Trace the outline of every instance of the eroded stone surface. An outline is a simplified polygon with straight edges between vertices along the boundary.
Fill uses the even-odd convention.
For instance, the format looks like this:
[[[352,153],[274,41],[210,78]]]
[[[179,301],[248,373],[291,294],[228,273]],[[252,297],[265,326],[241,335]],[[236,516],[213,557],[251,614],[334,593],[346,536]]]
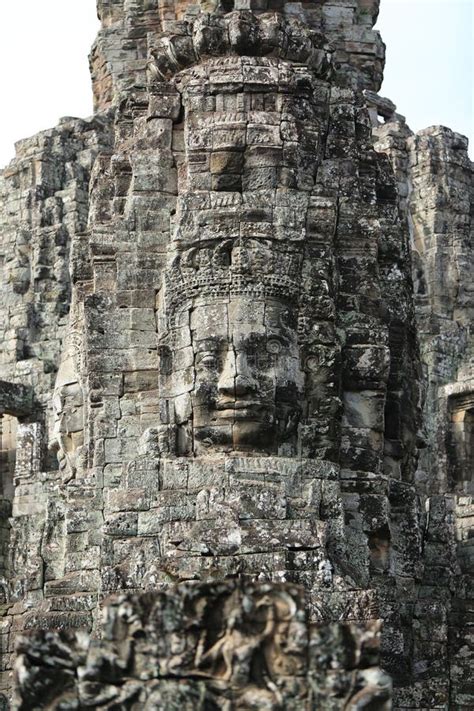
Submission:
[[[257,0],[210,2],[109,1],[97,3],[103,26],[90,57],[97,114],[91,121],[63,120],[58,128],[19,144],[18,159],[3,172],[6,200],[4,227],[5,279],[0,298],[7,308],[0,378],[33,388],[35,406],[24,422],[5,415],[0,462],[4,465],[1,538],[4,603],[2,689],[9,688],[14,640],[23,630],[85,629],[93,636],[99,632],[99,605],[105,596],[120,591],[132,596],[189,581],[223,581],[226,577],[302,585],[307,591],[306,611],[312,623],[382,621],[382,666],[394,677],[394,708],[469,707],[469,629],[471,551],[472,374],[469,369],[472,247],[469,241],[471,168],[463,137],[437,127],[413,136],[391,101],[378,97],[384,48],[373,27],[379,5],[372,0],[303,3]],[[70,633],[68,658],[85,637]]]
[[[107,602],[100,642],[83,632],[40,632],[18,639],[16,669],[18,710],[74,708],[173,709],[305,709],[354,709],[369,706],[382,710],[390,708],[391,683],[378,666],[378,623],[309,625],[302,590],[288,585],[227,583],[184,584],[167,592],[118,597]]]
[[[445,127],[431,127],[413,135],[394,105],[375,95],[367,95],[372,114],[377,148],[388,154],[396,172],[402,218],[407,221],[411,235],[413,280],[418,333],[425,372],[425,400],[419,464],[416,472],[417,488],[428,513],[425,541],[425,570],[420,592],[428,600],[421,608],[423,615],[427,605],[436,612],[440,632],[431,652],[422,641],[417,646],[415,663],[422,670],[415,687],[415,697],[420,701],[430,683],[425,680],[425,668],[433,668],[440,653],[450,669],[451,687],[450,704],[463,708],[471,703],[470,679],[472,664],[472,652],[469,641],[470,625],[465,623],[467,611],[472,605],[473,556],[469,539],[473,530],[472,485],[474,374],[472,368],[473,341],[472,334],[473,300],[472,165],[467,153],[467,139]],[[422,640],[431,637],[430,622],[420,620],[420,636]],[[386,122],[380,123],[377,115],[382,116]]]
[[[2,417],[5,414],[18,417],[25,417],[31,414],[33,407],[33,390],[27,386],[2,380],[0,383],[0,412]]]

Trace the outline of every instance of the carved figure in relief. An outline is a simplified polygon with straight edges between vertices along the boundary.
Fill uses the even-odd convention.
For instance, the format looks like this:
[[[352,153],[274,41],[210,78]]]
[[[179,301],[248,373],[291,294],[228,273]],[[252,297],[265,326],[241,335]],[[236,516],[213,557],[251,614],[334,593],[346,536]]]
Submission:
[[[53,399],[54,420],[51,444],[51,449],[56,451],[60,468],[66,481],[75,475],[80,460],[84,452],[84,395],[78,372],[79,347],[76,342],[78,334],[70,333],[67,339],[63,355],[57,375]]]
[[[195,350],[195,383],[192,395],[194,433],[198,442],[204,445],[209,442],[242,450],[251,449],[274,451],[277,441],[287,440],[294,432],[299,418],[302,383],[299,370],[298,345],[294,326],[296,319],[294,311],[284,303],[276,301],[266,303],[262,301],[253,302],[247,297],[240,297],[213,306],[222,316],[213,335],[209,335],[205,306],[196,306],[191,313],[191,324],[193,343]]]
[[[245,597],[242,606],[236,606],[227,611],[226,628],[221,636],[206,650],[206,642],[210,632],[203,629],[196,651],[194,674],[215,677],[228,681],[239,681],[246,676],[251,676],[252,664],[259,667],[263,683],[271,691],[278,694],[278,689],[272,681],[282,675],[302,674],[302,659],[296,654],[298,643],[292,645],[289,639],[301,630],[296,617],[297,609],[293,598],[283,591],[263,595],[259,598]],[[259,657],[259,664],[254,664]]]
[[[315,271],[302,273],[308,247],[306,230],[309,201],[321,155],[319,118],[321,95],[313,92],[313,72],[305,67],[296,71],[289,61],[263,57],[249,75],[248,65],[239,56],[200,60],[195,52],[192,68],[177,73],[175,85],[181,96],[184,131],[184,142],[177,205],[160,308],[160,423],[156,430],[160,455],[209,456],[235,452],[256,456],[305,456],[309,450],[300,447],[304,437],[316,440],[307,425],[309,398],[315,404],[315,374],[307,372],[318,355],[308,337],[316,299],[325,319],[331,318],[328,294],[315,294],[325,289],[325,275],[316,284]],[[210,82],[218,82],[223,98],[219,105],[209,93]],[[223,62],[228,63],[224,88],[220,80]],[[301,105],[308,120],[303,122],[295,106]],[[299,164],[288,156],[305,155]],[[269,90],[275,82],[279,85],[276,95]],[[298,105],[288,97],[297,92]],[[164,61],[162,72],[172,71]]]
[[[167,402],[168,415],[177,425],[177,454],[204,454],[235,451],[262,454],[278,453],[284,445],[294,450],[304,391],[304,375],[301,368],[297,330],[298,317],[296,280],[301,261],[298,250],[283,252],[253,240],[231,244],[223,257],[221,246],[202,249],[177,258],[172,269],[168,291],[168,320],[162,371],[161,391]],[[182,307],[175,307],[180,294],[190,297]]]

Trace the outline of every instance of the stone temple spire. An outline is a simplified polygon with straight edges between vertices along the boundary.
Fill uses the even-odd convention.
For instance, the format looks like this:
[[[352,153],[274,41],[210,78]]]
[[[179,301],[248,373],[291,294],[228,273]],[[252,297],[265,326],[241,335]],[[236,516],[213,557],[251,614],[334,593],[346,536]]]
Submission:
[[[469,708],[469,629],[464,623],[469,591],[473,385],[469,368],[471,292],[468,285],[471,168],[463,138],[446,129],[431,129],[413,137],[393,103],[379,96],[385,48],[374,27],[379,3],[371,0],[266,1],[98,0],[101,29],[90,56],[96,113],[91,120],[71,119],[18,145],[18,157],[0,177],[6,208],[0,227],[3,271],[0,382],[2,492],[0,525],[3,621],[1,689],[8,695],[15,664],[18,708],[189,708],[230,709],[389,708],[391,676],[396,708]]]
[[[218,0],[199,1],[177,0],[98,0],[97,9],[102,28],[92,50],[90,60],[96,110],[102,110],[117,102],[122,92],[130,90],[144,74],[148,56],[153,44],[162,33],[165,37],[172,31],[178,34],[186,34],[193,22],[217,24],[228,14],[246,16],[250,11],[254,17],[281,17],[304,24],[327,45],[327,49],[332,53],[339,72],[351,86],[378,91],[382,81],[385,53],[385,47],[378,32],[372,29],[378,16],[379,0],[348,0],[341,5],[333,0],[319,0],[315,2],[285,2],[281,0]],[[208,50],[213,51],[211,37]],[[282,36],[283,43],[288,41]]]

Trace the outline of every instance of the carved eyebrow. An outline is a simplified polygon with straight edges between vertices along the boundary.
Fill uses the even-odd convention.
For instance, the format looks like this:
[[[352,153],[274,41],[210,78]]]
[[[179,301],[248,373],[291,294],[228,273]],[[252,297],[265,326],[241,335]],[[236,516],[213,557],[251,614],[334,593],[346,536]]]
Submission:
[[[261,333],[249,332],[251,333],[238,334],[239,337],[236,339],[234,333],[232,336],[232,342],[236,348],[240,344],[250,345],[263,342],[267,340],[267,336],[265,333]]]

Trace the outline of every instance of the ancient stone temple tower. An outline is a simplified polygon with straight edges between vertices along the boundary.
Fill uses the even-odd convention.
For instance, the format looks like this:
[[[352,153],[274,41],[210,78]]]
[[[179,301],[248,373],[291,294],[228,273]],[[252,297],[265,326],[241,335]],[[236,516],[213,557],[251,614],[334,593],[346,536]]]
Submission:
[[[2,489],[2,687],[8,697],[15,640],[26,631],[83,628],[100,637],[100,610],[109,594],[164,594],[156,603],[140,602],[141,619],[196,595],[190,581],[209,584],[209,600],[219,600],[226,583],[257,627],[264,608],[282,625],[276,647],[287,650],[305,614],[309,624],[381,625],[381,666],[394,680],[394,708],[469,708],[469,520],[472,490],[474,386],[469,364],[472,305],[472,245],[469,241],[471,172],[466,139],[444,128],[430,129],[413,136],[391,102],[380,97],[385,47],[374,29],[379,0],[205,0],[97,0],[102,27],[90,57],[96,113],[91,120],[63,119],[57,128],[17,144],[17,158],[3,171],[0,252],[3,260],[0,389]],[[248,689],[211,708],[360,708],[329,700],[334,688],[310,704],[305,692],[270,680],[268,656],[263,706]],[[22,636],[18,683],[24,708],[42,708],[41,685],[31,671],[50,650],[46,635],[35,653]],[[204,674],[205,661],[222,654],[221,680],[233,680],[226,642],[214,641],[206,652],[197,643],[195,674]],[[113,608],[104,638],[119,643],[124,626],[138,619]],[[75,708],[99,706],[100,692],[80,685]],[[108,690],[107,708],[146,708],[118,693]],[[77,679],[117,682],[98,664]],[[299,666],[279,666],[276,676],[300,678]],[[238,634],[237,612],[222,639]],[[248,610],[234,587],[250,590]],[[388,708],[380,691],[371,708]],[[147,708],[172,708],[157,700]]]

